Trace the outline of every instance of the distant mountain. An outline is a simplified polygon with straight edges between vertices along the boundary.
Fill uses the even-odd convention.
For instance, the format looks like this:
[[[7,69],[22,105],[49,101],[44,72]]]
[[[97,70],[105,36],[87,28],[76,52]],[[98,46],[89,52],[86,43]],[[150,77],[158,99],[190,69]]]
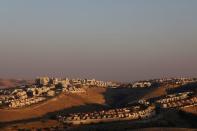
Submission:
[[[25,80],[11,79],[0,79],[0,89],[5,88],[11,88],[22,85],[29,83],[31,83],[33,82],[29,80]]]

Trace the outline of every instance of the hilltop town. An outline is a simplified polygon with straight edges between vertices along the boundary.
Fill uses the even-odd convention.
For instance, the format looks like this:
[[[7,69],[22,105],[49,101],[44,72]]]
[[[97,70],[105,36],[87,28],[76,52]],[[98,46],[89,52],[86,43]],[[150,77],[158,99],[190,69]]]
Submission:
[[[64,79],[53,78],[45,77],[42,77],[35,79],[35,83],[31,85],[22,85],[21,87],[10,89],[0,89],[0,107],[3,108],[18,108],[32,105],[46,100],[56,96],[62,93],[84,93],[86,92],[86,88],[97,87],[101,87],[105,88],[110,87],[118,87],[119,85],[113,82],[109,82],[99,81],[94,79],[88,80],[90,79],[71,79],[69,80],[68,78]]]

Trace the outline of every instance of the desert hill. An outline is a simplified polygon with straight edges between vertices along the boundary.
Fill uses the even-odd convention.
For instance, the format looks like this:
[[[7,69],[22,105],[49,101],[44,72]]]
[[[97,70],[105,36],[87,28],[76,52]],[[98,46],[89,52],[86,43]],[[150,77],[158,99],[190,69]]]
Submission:
[[[51,99],[41,104],[28,107],[19,109],[0,109],[0,122],[14,121],[17,120],[28,119],[32,118],[41,117],[46,114],[52,112],[60,111],[61,110],[70,108],[77,107],[89,104],[96,104],[103,105],[105,104],[105,100],[102,94],[105,90],[104,88],[99,88],[95,89],[91,88],[93,89],[88,89],[87,93],[83,94],[66,94],[68,95],[62,94],[57,97]]]
[[[148,94],[153,90],[156,90],[154,89],[128,89],[130,88],[120,89],[92,88],[88,88],[86,93],[80,94],[62,94],[45,102],[39,104],[24,108],[18,109],[0,109],[0,122],[17,121],[15,120],[29,119],[34,118],[41,117],[49,113],[57,112],[61,112],[62,111],[65,113],[83,111],[92,111],[92,110],[104,108],[109,107],[121,106],[138,99]]]
[[[161,87],[162,88],[154,88],[148,89],[150,88],[142,89],[120,88],[121,89],[99,88],[91,88],[87,89],[87,92],[82,94],[62,94],[45,102],[39,104],[24,108],[18,109],[0,109],[0,122],[17,121],[15,120],[29,119],[33,118],[42,117],[47,114],[50,113],[62,112],[66,113],[82,111],[91,111],[96,109],[100,109],[108,107],[114,107],[123,106],[129,103],[130,102],[132,102],[141,98],[151,98],[157,96],[164,95],[165,93],[165,88]]]
[[[3,88],[11,88],[21,85],[29,83],[32,83],[32,81],[30,80],[14,79],[0,79],[0,89]]]

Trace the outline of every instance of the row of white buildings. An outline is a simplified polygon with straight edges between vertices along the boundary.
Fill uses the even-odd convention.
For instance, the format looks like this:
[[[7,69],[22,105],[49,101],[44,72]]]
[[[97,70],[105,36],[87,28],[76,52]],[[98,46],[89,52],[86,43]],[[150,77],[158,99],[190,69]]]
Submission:
[[[193,92],[182,92],[184,93],[180,93],[168,95],[161,99],[156,101],[156,103],[158,103],[162,104],[176,101],[184,99],[189,98],[191,94],[192,96]]]
[[[36,97],[34,98],[19,99],[16,99],[11,101],[8,106],[11,108],[18,108],[22,107],[27,106],[38,103],[45,100],[47,98],[41,97]]]
[[[61,79],[55,78],[43,77],[39,77],[41,78],[37,78],[35,82],[37,86],[38,85],[54,85],[61,84],[65,87],[70,86],[68,85],[75,86],[90,86],[105,87],[110,87],[117,86],[119,85],[113,82],[106,82],[94,79],[67,79],[69,78]]]
[[[115,121],[130,120],[144,119],[147,118],[154,116],[156,114],[155,107],[156,106],[152,105],[150,106],[149,106],[144,109],[137,110],[137,111],[132,109],[136,107],[133,107],[123,108],[107,110],[98,111],[87,113],[80,113],[70,114],[70,115],[66,117],[67,116],[58,116],[59,121],[64,123],[77,125],[80,124],[88,124],[92,123],[107,122]]]

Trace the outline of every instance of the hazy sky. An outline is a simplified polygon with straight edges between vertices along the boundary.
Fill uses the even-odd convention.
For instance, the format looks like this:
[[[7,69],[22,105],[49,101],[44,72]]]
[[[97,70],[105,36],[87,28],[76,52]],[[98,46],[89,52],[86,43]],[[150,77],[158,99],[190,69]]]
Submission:
[[[0,3],[0,77],[5,78],[32,78],[38,76],[46,76],[44,75],[55,76],[84,77],[108,80],[131,81],[141,79],[177,76],[197,76],[197,0],[2,0]]]

